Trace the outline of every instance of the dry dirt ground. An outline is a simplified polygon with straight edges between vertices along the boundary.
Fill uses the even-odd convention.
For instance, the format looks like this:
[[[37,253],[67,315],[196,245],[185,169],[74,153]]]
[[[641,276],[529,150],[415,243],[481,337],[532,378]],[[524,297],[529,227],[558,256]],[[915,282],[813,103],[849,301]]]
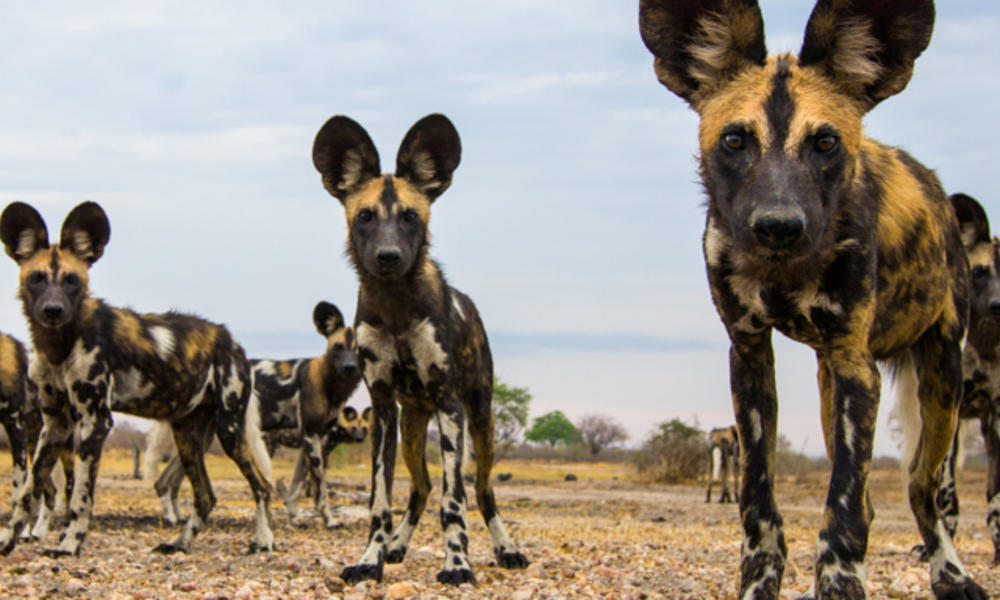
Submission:
[[[124,453],[108,451],[102,469],[93,524],[80,556],[55,560],[40,555],[39,549],[55,545],[56,531],[43,543],[19,545],[8,557],[0,557],[0,598],[342,598],[356,600],[367,598],[734,598],[740,541],[736,507],[704,502],[703,486],[653,486],[632,482],[628,465],[563,465],[504,462],[496,470],[513,472],[513,480],[496,485],[500,508],[512,535],[533,564],[524,571],[503,571],[493,564],[488,534],[472,505],[470,555],[479,585],[447,588],[434,581],[444,557],[434,494],[403,565],[388,565],[382,582],[345,586],[337,575],[361,555],[367,531],[363,510],[368,469],[360,463],[338,468],[333,475],[344,527],[325,531],[316,517],[294,526],[280,501],[273,504],[277,552],[266,555],[245,555],[252,533],[252,505],[247,487],[224,457],[211,457],[209,468],[219,500],[208,527],[197,537],[191,554],[164,556],[150,552],[157,543],[172,539],[179,529],[164,526],[150,484],[130,479],[131,461]],[[877,472],[872,487],[877,514],[869,546],[868,577],[871,598],[929,598],[927,570],[909,550],[918,539],[895,472]],[[825,485],[820,473],[805,480],[780,482],[777,496],[785,519],[789,556],[782,598],[793,598],[810,586],[812,559]],[[963,510],[958,549],[967,567],[993,597],[1000,597],[1000,568],[991,567],[992,549],[984,523],[983,475],[974,473],[963,476],[960,491]],[[408,487],[405,469],[397,469],[394,507],[403,508]],[[289,478],[291,460],[275,460],[275,477]],[[9,458],[0,454],[0,478],[9,473]],[[576,482],[562,481],[568,471],[579,476]],[[0,491],[9,498],[9,482]]]

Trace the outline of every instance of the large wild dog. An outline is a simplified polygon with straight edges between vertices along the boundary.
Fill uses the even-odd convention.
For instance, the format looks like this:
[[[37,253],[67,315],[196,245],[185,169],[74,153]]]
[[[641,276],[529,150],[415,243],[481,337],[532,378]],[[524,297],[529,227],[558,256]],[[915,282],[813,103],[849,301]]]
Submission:
[[[709,436],[709,480],[706,495],[706,503],[711,501],[711,491],[715,484],[721,484],[719,503],[728,503],[733,501],[729,486],[730,475],[733,483],[733,491],[738,497],[739,465],[740,459],[738,433],[736,425],[725,428],[717,428],[710,431]]]
[[[299,432],[300,442],[312,473],[320,485],[317,508],[329,529],[337,525],[332,510],[326,501],[324,446],[338,421],[342,409],[360,382],[361,374],[352,327],[345,327],[343,316],[335,305],[322,301],[314,307],[313,320],[318,332],[326,339],[326,351],[318,357],[307,359],[282,360],[256,359],[250,361],[253,372],[254,405],[260,414],[254,416],[263,432],[292,428]],[[179,518],[177,499],[182,480],[181,466],[178,457],[174,457],[155,483],[155,489],[163,504],[167,521],[173,523]],[[293,488],[289,494],[296,499],[301,492],[301,488]],[[207,431],[203,444],[206,448],[211,440],[211,431]]]
[[[987,486],[986,492],[988,504],[987,520],[994,547],[994,564],[1000,564],[1000,238],[992,237],[986,212],[976,200],[964,194],[955,194],[950,197],[959,221],[962,239],[970,263],[971,303],[969,327],[962,359],[964,383],[959,417],[966,425],[978,420],[986,446],[988,461]],[[958,523],[959,507],[955,478],[960,459],[961,427],[956,433],[951,449],[942,466],[937,497],[938,507],[949,533],[954,537]],[[896,412],[904,426],[904,460],[912,456],[918,445],[921,419],[914,407],[900,404]]]
[[[28,374],[38,387],[44,422],[30,477],[22,488],[9,526],[0,533],[0,553],[10,553],[27,521],[32,505],[37,503],[61,447],[76,436],[77,459],[74,488],[69,502],[70,518],[57,548],[46,552],[54,556],[78,554],[91,520],[94,489],[103,442],[112,425],[112,409],[148,418],[170,420],[185,469],[194,489],[196,510],[175,542],[158,545],[159,552],[185,551],[205,524],[216,501],[207,477],[200,441],[213,422],[225,452],[234,460],[249,483],[257,504],[256,536],[250,551],[274,549],[268,502],[270,464],[256,425],[246,418],[250,396],[250,368],[242,350],[224,327],[182,313],[142,314],[111,306],[89,295],[89,267],[100,258],[111,233],[103,208],[89,201],[74,208],[63,222],[60,243],[50,246],[46,225],[35,208],[15,201],[0,214],[0,237],[8,254],[20,265],[20,296],[36,352]]]
[[[493,375],[492,360],[483,324],[471,299],[447,284],[440,267],[429,257],[430,204],[450,185],[451,177],[460,160],[460,139],[450,120],[435,113],[416,122],[404,137],[397,155],[395,174],[382,175],[377,150],[364,128],[345,116],[334,116],[318,131],[313,148],[313,161],[328,192],[339,199],[345,210],[348,230],[347,253],[358,274],[360,285],[355,325],[364,378],[371,396],[374,416],[371,438],[373,451],[370,534],[368,544],[358,564],[344,569],[342,576],[347,582],[369,578],[381,579],[384,562],[400,562],[426,504],[431,485],[425,462],[426,431],[430,418],[437,417],[444,468],[441,519],[446,546],[444,568],[436,575],[439,581],[453,584],[474,581],[467,553],[466,497],[461,472],[466,418],[475,451],[477,504],[490,532],[498,565],[515,569],[529,564],[508,536],[496,506],[490,478],[494,457],[494,432],[491,408]],[[403,457],[412,478],[409,505],[396,531],[392,530],[391,496],[396,453],[397,401],[400,406]]]
[[[744,531],[740,575],[740,598],[777,598],[787,551],[773,489],[777,410],[771,337],[773,328],[812,347],[817,354],[822,426],[833,469],[817,549],[814,594],[820,598],[865,598],[864,562],[873,512],[866,494],[880,386],[876,359],[919,379],[918,397],[924,420],[920,450],[910,468],[909,500],[929,555],[933,592],[941,598],[982,598],[986,595],[964,570],[935,506],[935,474],[951,443],[961,394],[961,349],[969,308],[968,269],[954,212],[934,174],[902,151],[863,136],[862,116],[881,101],[905,88],[917,57],[929,43],[935,14],[932,0],[820,0],[811,14],[800,53],[767,57],[762,18],[756,0],[639,0],[641,38],[655,56],[654,67],[659,80],[699,112],[700,173],[708,198],[704,252],[713,300],[730,337],[730,381],[743,458],[740,505]]]

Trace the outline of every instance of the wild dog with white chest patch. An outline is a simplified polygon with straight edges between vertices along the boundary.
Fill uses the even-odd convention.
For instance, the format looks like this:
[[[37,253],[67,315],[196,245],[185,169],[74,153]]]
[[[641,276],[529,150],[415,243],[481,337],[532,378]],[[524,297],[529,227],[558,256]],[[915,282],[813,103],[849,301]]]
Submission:
[[[254,408],[259,414],[259,426],[262,431],[294,430],[302,456],[319,487],[316,495],[317,509],[328,528],[335,527],[336,521],[327,500],[325,479],[326,447],[330,445],[343,408],[361,380],[353,328],[345,325],[341,312],[331,303],[320,301],[314,309],[313,320],[318,332],[326,339],[327,347],[321,357],[287,360],[254,359],[250,361],[254,377]],[[168,522],[175,522],[179,515],[177,499],[183,475],[176,456],[156,481],[155,488],[162,501]],[[286,499],[291,515],[296,516],[295,500],[299,497],[306,478],[300,477],[294,481]],[[203,445],[207,446],[212,436],[210,432]]]
[[[767,57],[762,17],[756,0],[639,0],[641,38],[655,56],[654,69],[659,80],[699,112],[699,168],[708,199],[704,252],[712,298],[730,337],[730,381],[743,458],[740,506],[744,532],[740,570],[740,599],[778,598],[787,551],[773,487],[777,433],[777,404],[771,336],[774,329],[810,346],[817,354],[823,430],[832,470],[817,550],[813,596],[820,598],[866,598],[865,558],[873,513],[867,491],[881,380],[876,361],[884,361],[899,374],[918,378],[917,395],[924,422],[919,453],[910,467],[909,499],[929,555],[932,590],[938,598],[986,598],[961,564],[935,504],[936,473],[952,442],[962,390],[961,349],[969,311],[969,275],[955,214],[935,175],[903,151],[863,136],[862,116],[879,102],[903,90],[916,60],[929,43],[935,15],[932,0],[819,0],[812,11],[800,53]]]
[[[733,501],[729,486],[730,474],[733,481],[733,493],[738,494],[739,468],[739,449],[738,430],[735,425],[725,428],[717,428],[710,431],[709,436],[709,480],[706,495],[706,502],[710,502],[712,489],[716,483],[721,485],[721,492],[718,503],[728,503]]]
[[[440,516],[445,538],[445,564],[436,579],[453,585],[474,581],[467,550],[466,498],[461,470],[466,418],[475,453],[477,505],[491,534],[496,561],[503,568],[523,568],[529,563],[509,538],[496,507],[490,476],[494,458],[494,432],[491,408],[493,368],[486,334],[475,306],[467,296],[448,285],[439,267],[429,256],[430,205],[450,185],[452,173],[460,162],[461,147],[457,131],[446,117],[436,114],[422,118],[406,133],[397,155],[395,175],[382,175],[377,150],[364,128],[345,116],[334,116],[318,131],[313,148],[313,161],[328,192],[339,199],[345,210],[348,232],[347,253],[361,280],[355,325],[364,378],[371,396],[374,415],[372,431],[373,464],[369,542],[358,564],[345,568],[341,576],[347,582],[382,578],[383,563],[402,561],[411,536],[425,508],[431,485],[424,457],[428,421],[436,416],[441,437],[443,490]],[[410,499],[404,518],[393,533],[391,504],[396,449],[398,402],[404,460],[411,475]]]
[[[978,421],[985,443],[988,461],[987,478],[987,521],[994,547],[994,564],[1000,564],[1000,238],[991,236],[989,222],[985,211],[978,201],[966,194],[955,194],[950,197],[959,221],[964,246],[970,263],[971,295],[970,323],[962,358],[964,382],[964,392],[959,414],[964,425]],[[942,466],[936,502],[949,532],[953,538],[958,525],[959,507],[955,477],[959,464],[963,426],[956,433],[951,449]],[[910,407],[897,406],[897,414],[904,426],[904,463],[908,463],[918,445],[921,425],[919,412]]]
[[[89,267],[100,258],[111,233],[103,208],[89,201],[74,208],[64,220],[59,245],[49,245],[46,225],[35,208],[15,201],[0,214],[0,240],[20,268],[19,294],[36,352],[28,374],[38,388],[43,416],[41,436],[30,475],[18,498],[9,526],[0,533],[0,553],[10,553],[25,525],[33,503],[37,503],[61,447],[76,436],[76,477],[69,505],[70,517],[57,548],[45,552],[51,556],[78,555],[92,516],[94,490],[103,442],[112,425],[112,410],[158,420],[170,420],[186,473],[194,488],[196,509],[176,541],[156,547],[159,552],[187,551],[195,535],[203,528],[215,503],[200,446],[206,429],[214,423],[223,447],[248,481],[256,502],[256,535],[250,551],[274,549],[268,504],[270,464],[259,435],[244,420],[250,395],[250,368],[242,349],[224,327],[181,313],[143,314],[111,306],[89,295]]]

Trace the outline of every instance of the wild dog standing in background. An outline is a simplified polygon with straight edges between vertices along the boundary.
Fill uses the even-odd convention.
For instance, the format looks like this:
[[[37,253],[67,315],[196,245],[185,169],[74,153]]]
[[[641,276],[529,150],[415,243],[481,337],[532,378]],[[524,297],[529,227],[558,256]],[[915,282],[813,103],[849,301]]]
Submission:
[[[994,564],[1000,564],[1000,238],[991,238],[989,222],[983,207],[974,199],[964,194],[955,194],[950,197],[958,218],[963,242],[969,259],[971,276],[971,304],[969,328],[962,359],[964,379],[964,393],[959,412],[961,420],[978,420],[987,451],[988,463],[986,496],[988,504],[987,520],[994,547]],[[961,429],[956,434],[951,449],[942,466],[937,499],[938,507],[948,531],[953,538],[958,524],[959,506],[954,476],[959,465]],[[904,426],[904,463],[908,463],[918,445],[921,422],[919,412],[908,406],[898,406],[897,411]]]
[[[717,483],[721,484],[722,491],[719,499],[719,503],[733,502],[729,487],[729,477],[732,473],[733,491],[738,497],[739,467],[739,443],[736,425],[726,428],[715,428],[709,433],[710,449],[709,481],[706,496],[706,503],[710,502],[713,485]]]
[[[51,556],[78,555],[89,526],[102,444],[112,425],[112,410],[149,418],[170,420],[186,473],[194,489],[196,510],[175,542],[158,545],[157,552],[187,551],[195,535],[202,529],[216,501],[205,469],[201,440],[213,422],[225,452],[234,460],[249,483],[257,504],[256,537],[250,551],[274,549],[268,504],[270,464],[255,424],[244,420],[250,396],[250,368],[242,350],[224,327],[187,315],[172,312],[140,315],[130,310],[111,307],[89,293],[89,268],[102,254],[111,232],[104,210],[90,201],[73,208],[63,223],[60,243],[50,247],[46,225],[35,208],[15,201],[0,214],[0,237],[8,254],[20,265],[20,295],[36,352],[28,374],[39,390],[44,425],[30,475],[17,501],[9,527],[0,532],[0,553],[10,553],[25,525],[33,503],[37,503],[61,447],[77,436],[75,485],[69,502],[70,518],[57,549],[45,551]]]
[[[298,432],[303,453],[313,476],[319,483],[316,507],[329,529],[337,523],[327,502],[324,447],[330,443],[327,439],[338,421],[341,410],[359,384],[361,377],[353,328],[345,326],[343,316],[334,304],[320,301],[314,309],[313,320],[318,332],[327,340],[326,351],[317,358],[275,361],[257,359],[250,361],[253,370],[255,406],[259,409],[260,430],[269,431],[292,428]],[[167,521],[173,523],[180,518],[177,500],[183,477],[180,462],[176,456],[156,481],[155,489],[163,504]],[[305,482],[304,478],[291,488],[285,502],[290,498],[297,499]],[[294,500],[288,510],[294,518],[298,514]],[[212,438],[209,430],[203,444],[207,448]],[[149,439],[155,439],[155,432]]]
[[[371,395],[374,414],[372,436],[373,460],[370,533],[367,547],[358,564],[343,569],[343,580],[382,579],[383,562],[400,562],[425,507],[431,485],[424,457],[428,421],[437,416],[444,469],[441,517],[446,547],[444,568],[436,575],[439,582],[454,584],[474,581],[467,553],[466,499],[461,470],[465,420],[472,438],[477,464],[475,487],[478,507],[490,531],[497,563],[504,568],[523,568],[529,563],[508,536],[496,506],[490,478],[494,457],[494,430],[491,410],[493,370],[486,334],[474,304],[468,297],[448,285],[438,265],[428,257],[430,205],[450,185],[452,172],[459,165],[461,149],[457,131],[445,116],[433,113],[417,122],[404,137],[397,156],[395,175],[382,175],[377,150],[364,128],[345,116],[334,116],[317,132],[312,159],[328,192],[339,199],[345,208],[348,232],[347,251],[361,281],[355,323],[365,382]],[[392,532],[391,496],[396,453],[397,401],[400,406],[403,457],[411,476],[410,500],[401,524]]]
[[[817,548],[814,593],[817,598],[865,598],[866,591],[864,562],[873,512],[866,491],[881,384],[875,360],[884,361],[904,378],[919,378],[918,400],[925,420],[919,454],[911,466],[910,503],[929,555],[932,589],[939,598],[985,598],[985,594],[963,568],[935,505],[936,473],[954,437],[961,391],[961,348],[969,307],[968,270],[954,212],[935,175],[904,152],[863,136],[862,116],[882,100],[905,88],[915,60],[928,44],[935,19],[931,0],[820,0],[811,14],[800,55],[766,56],[762,18],[756,0],[640,0],[640,27],[660,81],[699,112],[700,173],[709,199],[703,248],[713,300],[731,339],[730,378],[743,459],[740,504],[744,530],[740,574],[740,598],[778,598],[787,551],[773,489],[777,412],[771,332],[775,329],[813,348],[818,358],[822,421],[832,472]]]
[[[28,386],[27,373],[28,363],[27,354],[22,343],[15,338],[7,334],[0,333],[0,421],[7,435],[13,464],[12,479],[12,493],[15,501],[27,475],[29,450],[28,445],[28,426],[26,416],[34,411],[28,395]]]
[[[273,456],[274,449],[279,445],[294,448],[302,448],[297,459],[292,481],[288,490],[282,490],[280,480],[278,484],[279,492],[284,498],[289,513],[293,515],[298,514],[297,505],[299,497],[303,495],[313,498],[316,505],[320,505],[319,495],[327,493],[325,485],[321,487],[315,473],[311,468],[309,458],[304,447],[300,431],[289,429],[266,432],[264,435],[268,450]],[[336,447],[343,443],[360,443],[366,440],[371,425],[372,411],[371,407],[366,407],[360,416],[353,407],[348,406],[341,411],[337,423],[333,425],[324,437],[322,452],[322,466],[325,473],[330,455]]]

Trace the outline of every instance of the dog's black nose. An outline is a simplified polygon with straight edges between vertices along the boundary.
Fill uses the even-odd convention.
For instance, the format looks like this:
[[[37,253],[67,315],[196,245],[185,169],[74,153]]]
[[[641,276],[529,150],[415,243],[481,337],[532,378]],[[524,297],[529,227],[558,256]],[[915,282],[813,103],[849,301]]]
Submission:
[[[43,307],[43,314],[46,320],[54,322],[60,320],[63,315],[64,310],[62,305],[56,304],[48,304]]]
[[[376,258],[381,266],[388,267],[394,266],[400,262],[401,258],[401,252],[399,248],[395,247],[387,247],[383,248],[379,248],[376,253]]]
[[[341,369],[344,376],[349,378],[357,375],[359,371],[359,366],[355,363],[347,363],[342,365]]]
[[[792,245],[802,237],[805,229],[805,220],[803,215],[796,213],[776,213],[766,212],[753,218],[751,227],[755,237],[760,244],[773,249],[781,249]]]
[[[1000,300],[995,299],[990,301],[989,305],[989,309],[991,313],[994,317],[1000,317]]]

